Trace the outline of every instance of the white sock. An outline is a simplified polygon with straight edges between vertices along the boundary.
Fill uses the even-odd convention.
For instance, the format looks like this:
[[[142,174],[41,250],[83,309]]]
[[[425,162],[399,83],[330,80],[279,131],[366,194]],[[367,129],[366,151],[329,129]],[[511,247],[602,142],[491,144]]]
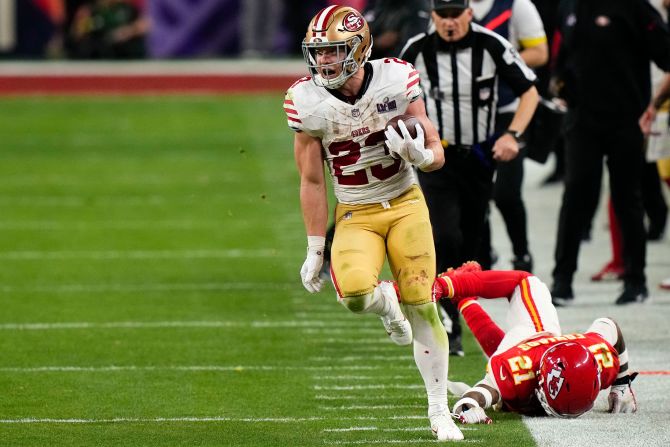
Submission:
[[[427,303],[419,305],[405,305],[405,314],[410,322],[414,336],[414,356],[416,364],[424,381],[428,399],[428,416],[431,417],[437,414],[449,411],[447,399],[447,384],[449,353],[449,345],[448,338],[439,317],[435,303]]]

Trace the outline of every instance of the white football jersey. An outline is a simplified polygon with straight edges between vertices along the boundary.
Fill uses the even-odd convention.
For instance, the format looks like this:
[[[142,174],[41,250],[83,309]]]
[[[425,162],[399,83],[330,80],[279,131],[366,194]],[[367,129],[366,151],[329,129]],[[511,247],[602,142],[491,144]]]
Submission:
[[[293,131],[301,131],[322,141],[323,154],[333,180],[335,194],[339,202],[349,204],[379,203],[393,199],[417,182],[411,165],[403,160],[393,158],[384,144],[384,131],[386,122],[393,117],[405,113],[409,104],[421,95],[418,73],[410,63],[394,58],[369,61],[367,68],[372,67],[372,75],[367,90],[353,105],[338,98],[324,88],[316,86],[309,77],[301,78],[287,90],[284,104],[289,126]]]

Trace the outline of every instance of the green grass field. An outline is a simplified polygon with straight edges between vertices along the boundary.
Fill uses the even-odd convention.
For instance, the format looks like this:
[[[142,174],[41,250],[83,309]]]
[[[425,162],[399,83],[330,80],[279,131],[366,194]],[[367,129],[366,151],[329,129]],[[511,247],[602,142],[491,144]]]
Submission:
[[[397,348],[388,341],[377,318],[352,315],[336,303],[333,289],[311,296],[301,286],[298,271],[303,260],[305,240],[298,200],[298,179],[292,156],[292,136],[287,127],[278,96],[86,98],[3,98],[0,110],[0,407],[0,446],[281,446],[434,444],[427,422],[424,391],[409,348]],[[535,445],[518,416],[496,414],[496,424],[464,430],[467,441],[513,447]],[[484,361],[470,336],[464,341],[470,356],[451,360],[450,378],[471,383],[483,374]]]

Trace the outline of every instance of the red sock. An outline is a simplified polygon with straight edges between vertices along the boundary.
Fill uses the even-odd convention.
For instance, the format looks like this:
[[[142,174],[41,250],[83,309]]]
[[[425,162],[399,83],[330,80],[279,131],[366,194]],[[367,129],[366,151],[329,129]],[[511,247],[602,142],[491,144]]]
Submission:
[[[612,258],[611,265],[621,268],[624,268],[622,245],[622,236],[621,231],[611,198],[610,197],[608,204],[608,214],[609,218],[612,253],[613,257]]]
[[[474,299],[470,298],[461,301],[458,306],[463,318],[487,356],[491,357],[504,337],[504,333],[500,327],[495,323],[481,306]]]
[[[525,277],[533,276],[529,273],[521,271],[499,271],[491,270],[489,271],[473,272],[460,274],[450,277],[454,292],[453,297],[467,297],[476,296],[486,298],[490,298],[511,297],[514,290]],[[449,288],[443,286],[446,291]]]

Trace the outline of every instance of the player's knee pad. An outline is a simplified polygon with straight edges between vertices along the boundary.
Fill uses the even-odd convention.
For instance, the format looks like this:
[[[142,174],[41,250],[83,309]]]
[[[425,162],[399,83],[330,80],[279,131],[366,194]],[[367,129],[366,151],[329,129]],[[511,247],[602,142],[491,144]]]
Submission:
[[[610,318],[606,317],[602,317],[593,321],[593,322],[587,330],[586,332],[595,332],[600,334],[607,340],[611,342],[609,343],[615,344],[618,339],[617,327],[615,322]]]
[[[339,297],[338,301],[345,307],[352,312],[357,313],[362,313],[370,306],[373,297],[373,293],[362,294],[364,295],[343,297]]]

